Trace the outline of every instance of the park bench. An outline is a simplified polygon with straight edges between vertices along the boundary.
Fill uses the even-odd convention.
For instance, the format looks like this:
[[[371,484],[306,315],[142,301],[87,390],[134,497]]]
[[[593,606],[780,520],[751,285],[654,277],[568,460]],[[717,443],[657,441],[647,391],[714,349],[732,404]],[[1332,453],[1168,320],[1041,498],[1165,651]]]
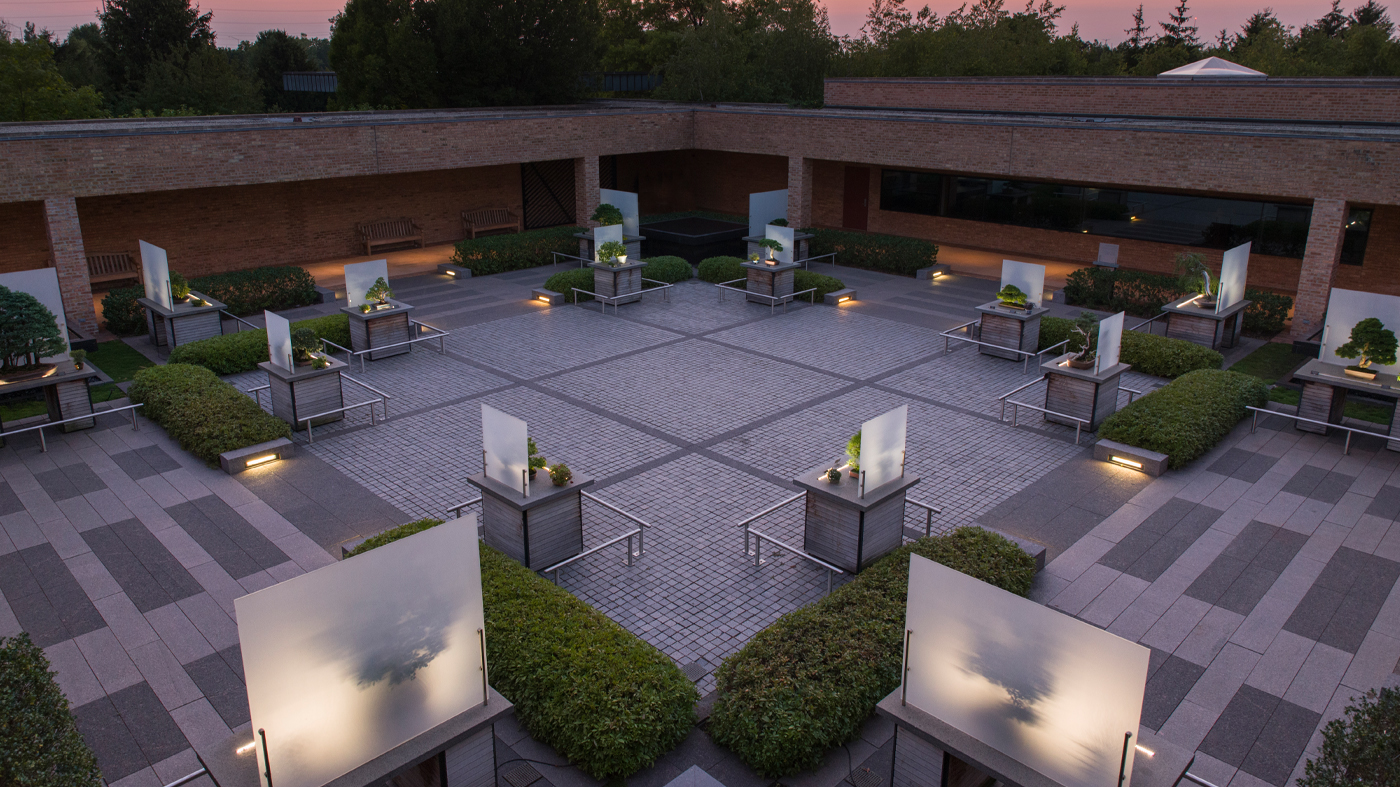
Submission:
[[[356,231],[364,247],[366,255],[373,254],[373,247],[413,243],[419,247],[424,247],[422,228],[409,218],[400,218],[395,220],[386,220],[368,223],[356,223]]]
[[[140,278],[140,269],[132,255],[126,252],[119,253],[97,254],[85,256],[89,273],[90,282],[95,283]]]
[[[461,214],[463,232],[469,237],[474,239],[479,232],[504,229],[509,229],[516,232],[520,231],[520,218],[508,209],[486,209],[469,212],[464,210]]]

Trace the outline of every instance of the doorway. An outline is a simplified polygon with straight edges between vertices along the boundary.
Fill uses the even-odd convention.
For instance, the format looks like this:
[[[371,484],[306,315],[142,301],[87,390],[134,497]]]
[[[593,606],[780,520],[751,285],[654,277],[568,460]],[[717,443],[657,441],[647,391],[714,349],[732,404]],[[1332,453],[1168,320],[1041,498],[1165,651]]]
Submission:
[[[845,171],[842,226],[849,229],[867,230],[870,177],[869,168],[846,166]]]

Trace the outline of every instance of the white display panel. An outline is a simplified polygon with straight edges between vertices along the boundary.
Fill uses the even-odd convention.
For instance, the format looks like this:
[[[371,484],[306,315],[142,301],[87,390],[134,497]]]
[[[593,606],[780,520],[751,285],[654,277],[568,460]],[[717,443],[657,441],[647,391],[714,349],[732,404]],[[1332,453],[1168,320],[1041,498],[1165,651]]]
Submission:
[[[908,405],[901,406],[864,423],[861,429],[861,445],[858,463],[861,471],[864,475],[864,487],[866,491],[871,491],[902,476],[906,443]]]
[[[387,259],[380,259],[365,262],[348,264],[344,265],[344,270],[347,301],[347,305],[351,307],[358,307],[366,302],[365,294],[375,283],[380,278],[384,278],[388,282],[388,270]]]
[[[167,309],[173,308],[169,284],[168,260],[166,250],[143,241],[138,241],[142,266],[142,279],[146,297]]]
[[[1118,260],[1119,248],[1119,244],[1100,243],[1097,259],[1097,262],[1109,265],[1116,265]]]
[[[783,263],[791,263],[794,257],[795,237],[795,228],[767,225],[765,229],[765,238],[774,240],[782,246],[784,250],[774,253],[774,258]]]
[[[526,422],[483,403],[481,407],[484,460],[486,464],[485,476],[520,491],[522,495],[528,495],[528,431]]]
[[[638,195],[634,193],[608,189],[599,189],[600,204],[604,203],[612,205],[620,210],[623,216],[622,224],[624,235],[639,236],[639,218]]]
[[[1252,242],[1246,243],[1226,251],[1223,256],[1217,298],[1217,314],[1243,300],[1246,284],[1248,263]]]
[[[1096,373],[1110,369],[1119,363],[1122,334],[1124,328],[1125,312],[1120,312],[1102,320],[1098,324],[1098,331],[1096,361]]]
[[[1149,649],[917,555],[911,555],[906,621],[907,638],[904,698],[911,704],[1065,787],[1120,787],[1118,777],[1126,733],[1138,734],[1149,659]],[[1127,746],[1126,774],[1132,774],[1134,748]]]
[[[1340,289],[1332,289],[1330,293],[1319,359],[1325,362],[1345,366],[1358,364],[1360,359],[1344,359],[1335,354],[1336,349],[1348,343],[1352,329],[1360,321],[1373,317],[1379,319],[1385,327],[1400,336],[1400,297]],[[1385,374],[1400,374],[1400,364],[1385,366],[1373,363],[1369,368]]]
[[[293,371],[294,363],[291,357],[292,351],[290,321],[270,311],[264,311],[270,362],[288,371]]]
[[[749,197],[749,237],[765,237],[765,228],[773,219],[787,219],[788,189],[767,192],[751,193]]]
[[[1000,286],[1004,287],[1009,284],[1014,285],[1027,295],[1027,304],[1039,304],[1043,299],[1044,291],[1045,265],[1027,263],[1004,259]]]
[[[624,225],[609,225],[595,228],[593,230],[594,245],[593,246],[595,262],[602,262],[599,251],[602,245],[608,242],[624,243]]]
[[[68,360],[69,340],[61,290],[59,284],[56,269],[52,268],[39,269],[0,274],[0,285],[13,291],[24,292],[34,297],[54,315],[59,333],[65,344],[65,348],[62,354],[40,358],[40,363],[51,363],[57,360]]]
[[[259,774],[263,785],[263,744],[256,731],[265,730],[268,762],[276,787],[318,787],[486,701],[482,630],[484,626],[476,519],[472,514],[234,600]]]

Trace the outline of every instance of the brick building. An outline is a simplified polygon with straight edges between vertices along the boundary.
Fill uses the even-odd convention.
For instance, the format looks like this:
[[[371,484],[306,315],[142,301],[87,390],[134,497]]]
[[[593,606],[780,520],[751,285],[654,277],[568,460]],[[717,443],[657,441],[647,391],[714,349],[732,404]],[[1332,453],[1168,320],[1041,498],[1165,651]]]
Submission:
[[[102,120],[0,125],[0,271],[57,266],[70,322],[96,327],[84,255],[134,250],[139,238],[169,249],[171,267],[189,276],[275,264],[296,264],[356,255],[354,223],[410,215],[423,226],[428,244],[457,240],[460,210],[504,206],[523,213],[529,227],[580,221],[592,213],[599,184],[639,192],[643,214],[698,209],[746,213],[748,193],[788,187],[792,223],[918,236],[953,245],[1089,264],[1102,241],[1119,243],[1124,267],[1166,272],[1178,251],[1198,251],[1217,264],[1224,247],[1254,240],[1249,284],[1296,294],[1295,336],[1316,332],[1332,285],[1400,295],[1400,79],[1179,80],[1046,78],[827,79],[825,109],[625,102],[498,110],[447,110],[280,116]]]

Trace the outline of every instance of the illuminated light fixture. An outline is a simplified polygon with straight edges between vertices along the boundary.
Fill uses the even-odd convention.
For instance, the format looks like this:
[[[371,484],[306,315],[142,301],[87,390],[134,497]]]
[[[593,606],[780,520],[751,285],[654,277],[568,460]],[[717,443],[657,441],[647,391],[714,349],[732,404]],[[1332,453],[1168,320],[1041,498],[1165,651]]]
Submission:
[[[450,269],[445,271],[446,274],[450,276],[457,276],[456,271]]]
[[[1182,307],[1191,305],[1196,301],[1204,297],[1204,294],[1199,294],[1194,297],[1186,301],[1181,304]]]
[[[838,303],[843,303],[848,301],[851,299],[850,296],[843,296],[838,299]]]
[[[940,278],[945,275],[945,271],[937,271],[932,274],[931,278],[935,279]]]
[[[1138,217],[1134,216],[1130,216],[1130,221],[1134,221],[1138,220]]]
[[[1155,756],[1155,752],[1151,750],[1146,748],[1139,744],[1135,744],[1135,749],[1140,752],[1149,757]]]
[[[255,748],[255,741],[251,741],[235,749],[235,754],[240,755],[247,753]]]
[[[550,297],[543,295],[541,295],[537,297],[537,301],[538,300],[545,303],[550,303]]]
[[[1110,455],[1110,461],[1121,465],[1140,470],[1143,468],[1143,464],[1139,462],[1114,455]]]
[[[265,455],[249,459],[245,462],[245,467],[249,468],[261,465],[280,459],[280,457],[276,454],[268,454]]]

